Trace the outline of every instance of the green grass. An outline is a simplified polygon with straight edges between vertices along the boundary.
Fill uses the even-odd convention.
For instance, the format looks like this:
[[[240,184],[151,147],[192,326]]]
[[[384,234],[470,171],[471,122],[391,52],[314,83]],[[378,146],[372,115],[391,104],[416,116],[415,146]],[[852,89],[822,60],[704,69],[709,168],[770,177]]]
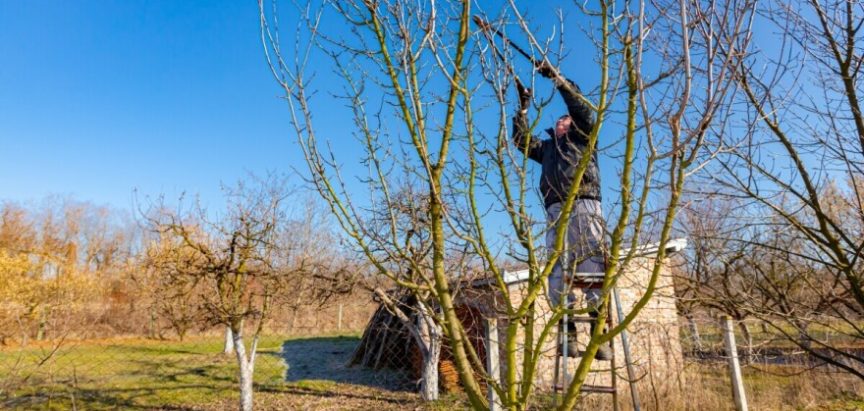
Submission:
[[[237,367],[235,357],[222,355],[222,338],[214,336],[190,338],[183,342],[136,339],[75,342],[67,342],[51,357],[51,347],[0,348],[0,409],[95,410],[118,409],[235,409],[237,394]],[[447,410],[467,408],[465,394],[443,394],[440,401],[421,405],[416,394],[410,391],[391,390],[379,384],[386,372],[357,369],[341,369],[359,338],[355,335],[296,339],[280,336],[267,336],[261,342],[255,371],[256,391],[256,409],[374,409],[378,411],[409,409]],[[790,367],[761,366],[760,370],[745,366],[744,379],[754,409],[796,409],[841,410],[864,409],[862,383],[847,375],[813,371],[793,373]],[[692,363],[688,367],[689,385],[705,402],[700,409],[721,409],[730,402],[730,389],[725,365]],[[280,351],[287,340],[289,353],[284,355],[296,366],[286,382],[286,366]],[[552,399],[539,393],[535,403],[536,409],[544,409]],[[682,405],[679,409],[690,409],[692,398],[686,396],[679,399]]]
[[[8,350],[0,351],[0,406],[11,408],[67,409],[75,407],[80,409],[151,408],[168,404],[185,406],[212,402],[237,396],[237,366],[235,357],[222,355],[222,339],[217,337],[197,337],[182,341],[114,340],[105,342],[67,343],[40,365],[51,351],[51,347]],[[267,336],[259,343],[259,354],[256,362],[255,379],[259,389],[282,385],[286,368],[278,353],[286,337]]]
[[[67,342],[51,356],[51,346],[10,347],[0,348],[0,409],[82,410],[133,409],[212,410],[236,409],[238,394],[236,357],[222,354],[222,336],[189,338],[185,341],[159,341],[140,339],[120,339]],[[275,335],[264,337],[260,343],[255,368],[255,408],[263,410],[303,409],[373,409],[384,411],[421,408],[416,392],[392,387],[393,383],[405,385],[398,375],[356,367],[344,367],[359,339],[357,334],[295,338]],[[289,374],[286,359],[294,367]],[[281,353],[283,345],[288,352]]]

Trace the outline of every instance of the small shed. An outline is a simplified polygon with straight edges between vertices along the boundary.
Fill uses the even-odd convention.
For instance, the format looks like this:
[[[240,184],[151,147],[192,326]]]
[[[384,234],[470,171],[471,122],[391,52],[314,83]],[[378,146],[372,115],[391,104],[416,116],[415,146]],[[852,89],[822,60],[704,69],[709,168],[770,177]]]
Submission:
[[[660,397],[679,387],[683,361],[673,282],[667,259],[661,269],[654,295],[629,327],[630,351],[638,388],[643,398]],[[489,279],[461,283],[455,300],[460,317],[481,360],[485,361],[482,318],[498,319],[499,341],[505,341],[506,321],[503,315],[502,295]],[[406,359],[388,358],[384,363],[391,367],[407,369],[415,376],[419,375],[419,363],[411,347],[414,343],[407,331],[400,331],[398,322],[390,318],[382,306],[369,323],[355,357],[355,363],[364,364],[360,357],[377,358],[370,350],[387,350],[391,355],[393,349],[380,346],[374,342],[385,340],[389,347],[406,347]],[[626,315],[645,293],[659,249],[657,243],[639,246],[617,283],[622,311]],[[544,345],[536,376],[537,390],[551,390],[554,376],[555,352],[555,341],[553,336]],[[504,273],[512,304],[520,304],[527,291],[528,269]],[[618,336],[614,340],[619,392],[624,396],[628,392],[627,377],[621,340]],[[445,345],[440,364],[442,389],[457,389],[454,368]],[[609,362],[595,361],[587,385],[610,385]],[[544,327],[551,315],[548,299],[542,296],[536,301],[535,336]],[[686,238],[668,241],[665,248],[667,257],[686,247]],[[588,333],[587,323],[577,327],[581,349],[585,345]],[[611,313],[614,325],[618,321],[617,309],[613,304]],[[570,370],[575,370],[579,358],[569,359]],[[502,343],[499,347],[499,358],[506,358]],[[522,349],[517,345],[517,359],[520,364]],[[506,372],[502,363],[502,375]]]
[[[667,258],[661,267],[654,295],[628,328],[631,359],[635,372],[636,382],[642,398],[660,397],[680,387],[683,356],[680,341],[679,326],[672,274],[669,268],[670,256],[684,249],[688,243],[682,238],[670,241],[665,245]],[[658,244],[647,244],[636,249],[633,257],[623,269],[617,284],[621,307],[624,315],[628,314],[639,299],[645,294],[659,249]],[[505,341],[506,320],[501,314],[501,295],[489,280],[474,281],[473,290],[462,292],[456,303],[470,306],[472,312],[481,312],[488,318],[498,318],[499,341]],[[554,338],[548,338],[542,349],[543,354],[538,365],[535,384],[538,390],[551,390],[553,385],[556,347]],[[504,279],[509,289],[511,301],[514,305],[521,303],[527,292],[528,270],[507,272]],[[620,337],[615,337],[614,344],[619,392],[624,395],[629,392],[627,371]],[[586,385],[610,386],[609,362],[595,360]],[[541,297],[536,301],[535,337],[548,322],[551,314],[548,298]],[[583,349],[587,342],[589,329],[587,324],[578,324],[579,348]],[[617,308],[613,303],[611,313],[614,325],[618,323]],[[573,358],[568,360],[571,373],[576,367],[580,358]],[[517,363],[521,363],[522,349],[517,345]],[[499,345],[499,359],[506,355],[503,347]],[[577,298],[582,298],[581,293],[576,292]],[[626,255],[630,250],[624,250],[621,254]]]

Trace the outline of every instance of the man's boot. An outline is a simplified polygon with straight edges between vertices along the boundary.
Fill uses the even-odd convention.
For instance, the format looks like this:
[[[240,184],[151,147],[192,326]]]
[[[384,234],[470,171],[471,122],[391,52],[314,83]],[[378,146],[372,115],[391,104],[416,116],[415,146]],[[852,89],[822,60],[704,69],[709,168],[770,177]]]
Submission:
[[[577,341],[576,324],[573,322],[567,322],[567,351],[566,356],[570,358],[577,358],[581,356],[578,350],[577,345]],[[563,331],[563,325],[564,323],[562,319],[559,323],[559,336]],[[563,351],[563,344],[558,346],[558,354],[561,355]]]
[[[595,360],[607,361],[612,359],[612,352],[610,348],[605,343],[598,348],[598,350],[595,355]],[[599,314],[597,311],[590,311],[589,316],[593,319],[590,323],[590,334],[593,335],[597,322],[597,318]],[[605,333],[605,326],[604,331]]]

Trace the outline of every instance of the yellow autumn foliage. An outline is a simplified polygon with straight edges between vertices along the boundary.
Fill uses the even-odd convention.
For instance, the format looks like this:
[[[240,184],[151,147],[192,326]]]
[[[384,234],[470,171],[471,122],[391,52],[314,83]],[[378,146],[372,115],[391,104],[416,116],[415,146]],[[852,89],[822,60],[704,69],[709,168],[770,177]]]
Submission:
[[[12,253],[8,250],[0,249],[0,306],[5,316],[25,320],[35,320],[49,312],[63,311],[68,312],[82,308],[90,301],[94,301],[101,291],[98,283],[88,275],[63,267],[61,263],[42,257],[37,257],[23,253]]]

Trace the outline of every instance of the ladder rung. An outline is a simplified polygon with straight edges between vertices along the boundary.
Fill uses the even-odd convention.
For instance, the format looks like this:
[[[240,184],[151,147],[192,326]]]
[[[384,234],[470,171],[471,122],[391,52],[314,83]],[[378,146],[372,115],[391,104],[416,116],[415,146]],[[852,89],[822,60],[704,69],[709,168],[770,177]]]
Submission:
[[[614,394],[617,390],[613,387],[609,386],[587,385],[588,384],[581,386],[581,392],[592,393],[599,393]],[[559,384],[554,386],[554,391],[562,391],[566,388]]]

